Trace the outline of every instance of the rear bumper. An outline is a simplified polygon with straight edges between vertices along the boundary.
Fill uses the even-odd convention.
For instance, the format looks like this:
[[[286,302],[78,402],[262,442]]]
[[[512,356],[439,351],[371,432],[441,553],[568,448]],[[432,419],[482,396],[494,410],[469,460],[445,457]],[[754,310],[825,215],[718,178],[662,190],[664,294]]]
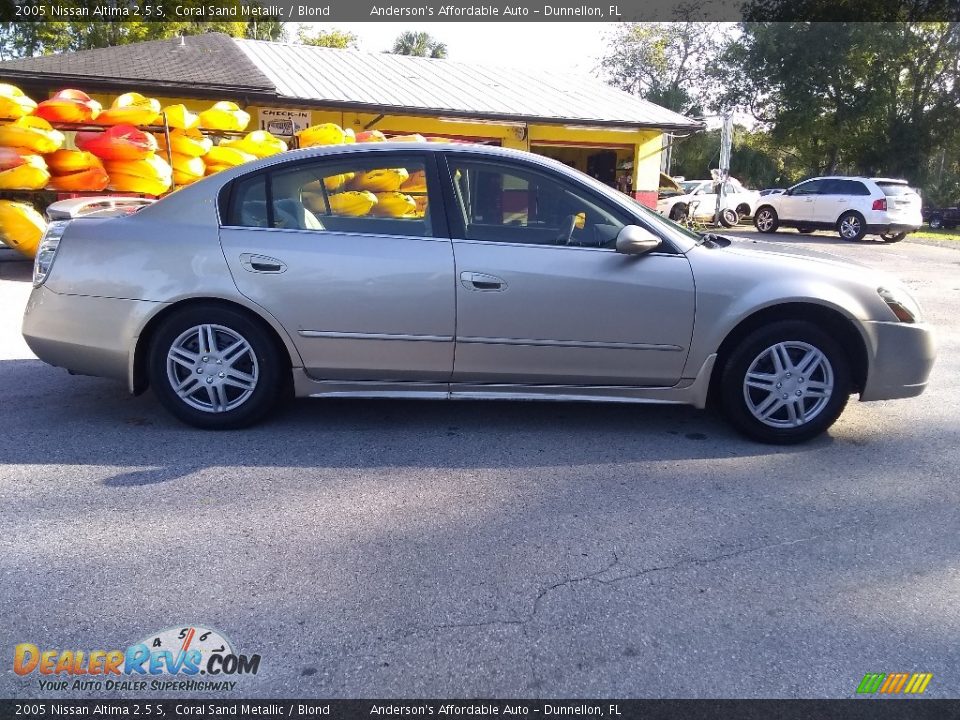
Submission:
[[[78,374],[106,377],[131,382],[134,349],[139,331],[160,304],[144,301],[59,294],[43,286],[33,290],[26,306],[22,329],[23,336],[29,347],[42,361]]]
[[[909,233],[914,232],[920,229],[921,223],[879,223],[877,224],[871,224],[867,226],[867,232],[875,234],[884,233]]]
[[[871,339],[874,351],[864,388],[860,395],[860,401],[869,401],[913,397],[919,395],[925,390],[936,355],[936,343],[932,330],[928,325],[891,322],[864,322]]]

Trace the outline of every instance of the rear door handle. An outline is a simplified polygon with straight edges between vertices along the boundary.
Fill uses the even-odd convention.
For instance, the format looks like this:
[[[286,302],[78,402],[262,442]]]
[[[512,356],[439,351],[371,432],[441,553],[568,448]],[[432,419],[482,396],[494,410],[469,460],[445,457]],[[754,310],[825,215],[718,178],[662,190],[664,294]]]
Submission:
[[[248,253],[240,254],[240,263],[248,272],[269,273],[275,274],[284,272],[288,267],[281,261],[272,257]]]
[[[462,285],[469,290],[482,291],[504,291],[507,287],[506,282],[501,278],[491,275],[483,273],[465,271],[460,273],[460,280]]]

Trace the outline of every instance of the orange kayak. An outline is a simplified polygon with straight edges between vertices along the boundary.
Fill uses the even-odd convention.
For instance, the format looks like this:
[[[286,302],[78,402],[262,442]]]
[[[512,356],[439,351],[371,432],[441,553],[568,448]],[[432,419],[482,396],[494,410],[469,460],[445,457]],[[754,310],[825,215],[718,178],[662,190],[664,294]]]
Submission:
[[[73,89],[63,89],[50,98],[39,103],[33,114],[50,122],[79,123],[89,123],[96,119],[102,109],[101,104],[82,91]]]
[[[159,121],[161,109],[159,101],[153,98],[148,98],[139,93],[132,92],[121,95],[114,100],[111,107],[101,112],[96,119],[97,124],[110,125],[132,125],[137,126],[152,125]]]
[[[125,160],[143,160],[157,150],[157,140],[151,135],[130,125],[117,125],[102,132],[77,132],[75,142],[78,148],[89,152],[104,160],[118,161]]]

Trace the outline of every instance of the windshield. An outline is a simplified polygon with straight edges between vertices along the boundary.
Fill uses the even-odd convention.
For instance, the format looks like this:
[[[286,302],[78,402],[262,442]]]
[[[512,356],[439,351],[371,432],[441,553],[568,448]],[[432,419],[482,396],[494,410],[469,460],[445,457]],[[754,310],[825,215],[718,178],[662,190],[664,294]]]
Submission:
[[[703,181],[686,181],[679,184],[683,190],[684,194],[689,194],[693,192],[702,185],[704,184]]]

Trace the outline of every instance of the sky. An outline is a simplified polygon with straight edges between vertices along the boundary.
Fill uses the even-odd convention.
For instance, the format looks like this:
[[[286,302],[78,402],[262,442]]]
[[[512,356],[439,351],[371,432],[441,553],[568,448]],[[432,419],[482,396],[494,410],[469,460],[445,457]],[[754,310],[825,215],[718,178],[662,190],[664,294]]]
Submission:
[[[358,35],[360,49],[369,52],[379,52],[390,49],[396,37],[406,30],[425,31],[448,46],[448,59],[466,62],[540,69],[566,70],[600,76],[596,70],[604,50],[604,36],[614,29],[615,23],[565,22],[525,22],[509,23],[457,22],[453,23],[399,22],[316,24],[317,29],[339,28]],[[305,28],[310,29],[311,23],[302,23]]]

